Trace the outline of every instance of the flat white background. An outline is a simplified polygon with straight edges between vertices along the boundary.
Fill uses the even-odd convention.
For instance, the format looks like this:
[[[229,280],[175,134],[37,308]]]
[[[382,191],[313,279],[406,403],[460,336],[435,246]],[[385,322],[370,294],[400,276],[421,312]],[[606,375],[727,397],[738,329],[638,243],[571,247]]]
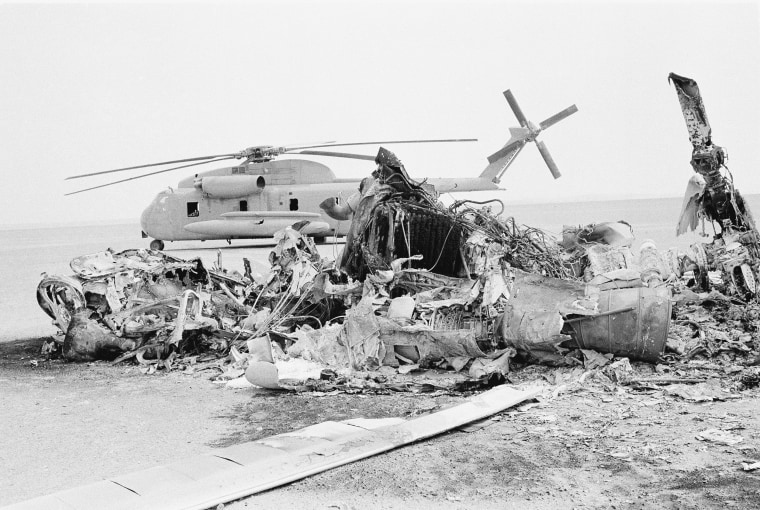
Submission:
[[[501,93],[512,88],[527,117],[536,123],[575,102],[580,111],[541,134],[564,175],[554,182],[534,146],[525,149],[503,179],[506,201],[554,201],[681,195],[692,172],[689,163],[691,148],[675,92],[666,79],[670,71],[698,80],[716,144],[726,146],[737,185],[745,193],[760,193],[760,152],[758,88],[758,5],[754,2],[529,2],[481,1],[329,2],[256,2],[250,3],[0,4],[0,224],[49,223],[136,218],[156,193],[195,171],[181,170],[70,197],[62,193],[106,182],[108,178],[64,182],[65,176],[143,163],[236,151],[252,145],[411,138],[478,137],[478,144],[392,146],[413,176],[476,176],[486,164],[485,157],[502,146],[516,121]],[[321,158],[341,177],[363,177],[373,169],[370,162]]]

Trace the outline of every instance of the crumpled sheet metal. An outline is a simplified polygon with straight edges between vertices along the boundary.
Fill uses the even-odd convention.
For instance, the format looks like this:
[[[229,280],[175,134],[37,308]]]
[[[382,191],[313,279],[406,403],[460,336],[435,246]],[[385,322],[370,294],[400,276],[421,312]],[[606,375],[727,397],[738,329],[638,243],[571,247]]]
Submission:
[[[193,262],[175,258],[162,253],[160,256],[151,253],[146,250],[128,250],[118,254],[108,251],[99,252],[74,258],[70,263],[70,267],[76,275],[86,279],[97,278],[124,272],[130,270],[136,270],[150,272],[158,270],[163,271],[178,268],[189,268],[193,266]]]
[[[588,283],[599,288],[600,291],[604,290],[635,287],[640,287],[644,285],[641,279],[641,273],[638,269],[632,268],[623,268],[601,273],[594,276]]]
[[[523,352],[558,352],[557,345],[571,337],[562,333],[565,316],[597,315],[598,288],[577,281],[544,276],[510,268],[507,274],[501,267],[493,267],[485,274],[475,280],[440,275],[426,270],[401,270],[384,279],[366,279],[363,298],[348,310],[340,330],[335,326],[326,338],[316,331],[299,332],[299,341],[288,350],[288,354],[320,362],[333,368],[350,368],[354,370],[374,370],[382,366],[416,365],[430,366],[444,360],[457,371],[470,364],[470,374],[474,377],[496,373],[506,374],[509,369],[509,360],[515,352],[511,347]],[[406,317],[393,320],[383,314],[377,315],[378,306],[390,302],[389,312],[393,310],[394,300],[389,300],[388,284],[407,291],[414,299],[416,314],[412,324]],[[480,309],[477,313],[469,309],[475,301]]]
[[[421,303],[432,301],[449,299],[467,303],[474,299],[473,290],[476,281],[468,278],[459,278],[442,275],[425,270],[413,269],[404,269],[396,274],[394,282],[395,286],[415,295],[416,300]]]
[[[704,192],[706,184],[705,179],[699,174],[694,174],[688,181],[680,213],[676,231],[676,235],[679,236],[689,231],[695,230],[700,223],[700,219],[704,219],[704,215],[701,211],[702,196]]]
[[[514,271],[515,279],[513,285],[513,297],[510,301],[523,303],[523,308],[537,310],[553,310],[565,316],[570,315],[595,315],[598,311],[598,301],[599,291],[595,286],[582,283],[577,281],[550,277],[529,273],[515,269]]]
[[[544,352],[557,353],[559,344],[571,338],[562,332],[564,321],[563,317],[572,316],[592,316],[598,313],[598,289],[592,286],[573,281],[541,276],[515,270],[514,297],[509,300],[496,328],[499,335],[507,344],[515,348],[518,352],[532,359],[545,357]]]
[[[365,287],[365,294],[360,303],[347,312],[341,342],[348,347],[351,366],[355,369],[371,369],[381,365],[397,366],[399,362],[419,364],[425,366],[441,360],[456,359],[485,359],[485,363],[480,364],[484,370],[490,367],[501,373],[507,373],[503,364],[490,362],[496,346],[493,342],[491,325],[511,293],[512,286],[500,267],[493,268],[476,280],[439,275],[425,270],[403,270],[395,273],[393,284],[410,292],[404,299],[417,309],[417,317],[412,324],[409,317],[391,319],[392,314],[376,316],[374,303],[378,295],[378,287]],[[389,313],[393,310],[397,299],[390,302]]]
[[[398,356],[403,362],[423,365],[446,359],[462,358],[468,361],[473,358],[483,358],[482,370],[489,368],[506,374],[503,364],[504,359],[495,364],[488,361],[492,358],[478,346],[475,329],[434,330],[423,324],[403,325],[386,317],[375,315],[371,294],[349,310],[342,325],[333,325],[317,330],[299,330],[296,334],[299,340],[288,349],[287,354],[319,362],[333,368],[351,368],[355,370],[373,370],[383,365],[398,366]]]
[[[206,293],[214,284],[224,286],[223,282],[210,279],[212,273],[206,271],[199,259],[183,260],[158,252],[143,250],[127,250],[116,254],[109,250],[75,258],[70,263],[75,276],[45,276],[37,287],[38,299],[43,310],[54,318],[55,322],[65,335],[62,348],[63,357],[71,361],[111,360],[126,352],[132,351],[150,342],[166,344],[154,352],[170,352],[162,347],[178,345],[184,332],[201,329],[207,332],[216,330],[219,325],[215,318],[201,316],[205,312],[213,314],[219,309],[220,300],[231,301],[225,294],[217,290],[216,302],[207,309],[204,305],[211,294]],[[192,289],[204,288],[199,294]],[[76,321],[70,318],[76,314]]]
[[[408,358],[411,362],[424,364],[451,357],[466,357],[471,358],[488,357],[478,346],[474,330],[434,330],[424,325],[417,324],[405,326],[385,317],[375,315],[369,300],[363,300],[356,306],[348,311],[340,337],[339,342],[346,346],[351,367],[358,370],[373,369],[385,364],[397,364],[392,361],[398,348],[405,347],[407,352],[413,351],[412,358]]]
[[[555,310],[550,311],[544,310],[535,310],[525,307],[523,303],[509,304],[503,316],[503,320],[498,330],[506,342],[514,347],[521,353],[531,355],[536,351],[558,352],[557,346],[571,337],[561,334],[564,323],[561,315]]]
[[[663,352],[670,322],[670,293],[666,287],[641,287],[601,290],[594,286],[566,280],[550,279],[517,271],[514,286],[515,297],[508,302],[497,329],[504,341],[532,360],[551,361],[544,353],[559,354],[560,345],[574,338],[578,347],[635,359],[653,362]],[[572,329],[564,328],[567,318],[572,324]]]
[[[615,222],[605,222],[588,225],[584,227],[579,227],[565,226],[562,233],[563,239],[561,243],[566,250],[574,250],[578,245],[585,246],[596,244],[601,244],[614,247],[631,246],[635,239],[632,228],[628,223],[621,221]]]
[[[290,227],[277,231],[273,237],[276,244],[269,255],[269,261],[272,266],[276,266],[280,272],[284,272],[292,269],[292,265],[296,264],[305,260],[319,260],[319,253],[314,242],[310,237],[302,235],[300,232]]]
[[[588,246],[585,253],[588,260],[588,264],[584,273],[584,279],[588,281],[599,275],[622,269],[627,269],[635,266],[634,256],[630,249],[626,246],[617,247],[601,244]]]
[[[72,312],[82,309],[87,305],[81,282],[71,276],[43,274],[43,277],[37,288],[37,300],[39,305],[46,314],[54,319],[53,323],[63,332],[67,332],[72,316]]]
[[[346,316],[341,334],[340,341],[346,346],[350,365],[353,369],[378,368],[385,357],[386,348],[380,339],[380,327],[371,302],[371,298],[365,297],[355,306],[346,312]]]
[[[330,367],[344,367],[350,365],[347,349],[340,338],[343,328],[343,324],[330,324],[318,329],[313,329],[307,326],[297,329],[293,334],[297,340],[287,350],[287,355],[298,357],[312,361],[318,362]]]
[[[465,357],[474,358],[487,357],[486,353],[481,350],[477,344],[474,330],[465,329],[457,330],[435,330],[423,325],[402,326],[389,319],[378,317],[377,321],[379,326],[378,337],[387,350],[394,349],[398,346],[413,346],[418,352],[418,361],[424,363],[451,357]]]

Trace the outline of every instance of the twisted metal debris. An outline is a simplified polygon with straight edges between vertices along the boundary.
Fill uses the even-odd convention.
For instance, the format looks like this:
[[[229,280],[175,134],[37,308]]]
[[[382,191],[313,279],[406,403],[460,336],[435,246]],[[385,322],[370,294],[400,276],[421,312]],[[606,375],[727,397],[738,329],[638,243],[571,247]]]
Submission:
[[[710,132],[695,82],[673,75],[695,149],[691,164],[709,183],[687,197],[679,225],[696,225],[693,217],[709,220],[720,229],[712,244],[695,246],[691,253],[659,252],[652,242],[643,243],[638,254],[632,252],[633,228],[624,221],[565,227],[561,242],[537,228],[521,225],[513,217],[504,217],[504,206],[499,202],[460,201],[447,208],[439,200],[433,187],[410,179],[398,158],[382,147],[376,159],[378,169],[361,183],[358,198],[353,199],[351,225],[339,260],[321,259],[313,241],[301,233],[304,223],[277,232],[268,275],[253,275],[248,264],[242,274],[218,267],[206,271],[200,260],[184,261],[156,251],[105,252],[75,259],[74,276],[45,276],[38,287],[39,304],[66,336],[46,346],[70,360],[133,358],[153,371],[158,367],[195,370],[193,367],[221,371],[220,378],[241,377],[268,387],[281,387],[276,368],[299,358],[317,366],[324,382],[308,386],[324,388],[324,384],[354,384],[349,377],[363,372],[373,388],[411,388],[378,371],[389,367],[402,375],[419,368],[445,368],[464,381],[484,385],[502,381],[514,361],[580,365],[593,358],[591,350],[657,362],[666,347],[687,358],[704,354],[713,357],[726,349],[755,353],[756,320],[740,320],[745,332],[706,335],[701,323],[690,318],[694,307],[718,302],[736,316],[734,305],[756,300],[758,261],[758,231],[729,174],[723,175],[725,150],[711,144]],[[678,318],[671,335],[671,312]],[[757,314],[756,306],[747,309],[747,315]],[[500,203],[501,209],[496,215],[490,209]],[[721,336],[718,347],[710,337]]]

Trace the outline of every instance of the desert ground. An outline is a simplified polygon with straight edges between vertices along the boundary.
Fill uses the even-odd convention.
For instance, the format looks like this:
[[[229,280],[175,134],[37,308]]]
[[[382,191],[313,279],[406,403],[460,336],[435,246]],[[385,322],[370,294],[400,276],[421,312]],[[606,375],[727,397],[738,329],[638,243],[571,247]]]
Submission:
[[[760,442],[757,388],[728,392],[724,401],[693,402],[659,389],[611,384],[601,370],[516,366],[509,377],[514,385],[543,383],[546,389],[539,399],[499,414],[466,430],[458,430],[228,504],[224,508],[477,508],[757,508],[760,503],[760,471],[744,471],[741,464],[760,460]],[[124,473],[164,464],[187,456],[296,429],[324,421],[363,417],[413,417],[462,402],[469,395],[444,393],[322,394],[227,388],[210,380],[213,374],[158,371],[147,376],[135,365],[100,362],[77,364],[45,359],[38,352],[43,339],[0,343],[0,392],[4,417],[0,422],[0,504],[4,505]],[[680,377],[705,377],[728,388],[741,373],[727,359],[660,365]],[[707,429],[720,429],[743,439],[733,446],[696,438]],[[633,363],[636,377],[658,376],[651,364]]]

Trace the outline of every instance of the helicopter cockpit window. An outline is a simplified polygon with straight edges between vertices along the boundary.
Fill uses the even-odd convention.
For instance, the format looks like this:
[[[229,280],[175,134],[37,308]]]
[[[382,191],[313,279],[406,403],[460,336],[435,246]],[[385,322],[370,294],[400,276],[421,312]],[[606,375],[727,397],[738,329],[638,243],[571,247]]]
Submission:
[[[298,209],[298,199],[294,198],[290,199],[290,210],[293,211],[297,211]]]
[[[198,217],[199,215],[198,202],[187,202],[187,216],[190,217]]]
[[[241,200],[239,203],[239,211],[243,212],[248,211],[248,204],[247,200]]]

